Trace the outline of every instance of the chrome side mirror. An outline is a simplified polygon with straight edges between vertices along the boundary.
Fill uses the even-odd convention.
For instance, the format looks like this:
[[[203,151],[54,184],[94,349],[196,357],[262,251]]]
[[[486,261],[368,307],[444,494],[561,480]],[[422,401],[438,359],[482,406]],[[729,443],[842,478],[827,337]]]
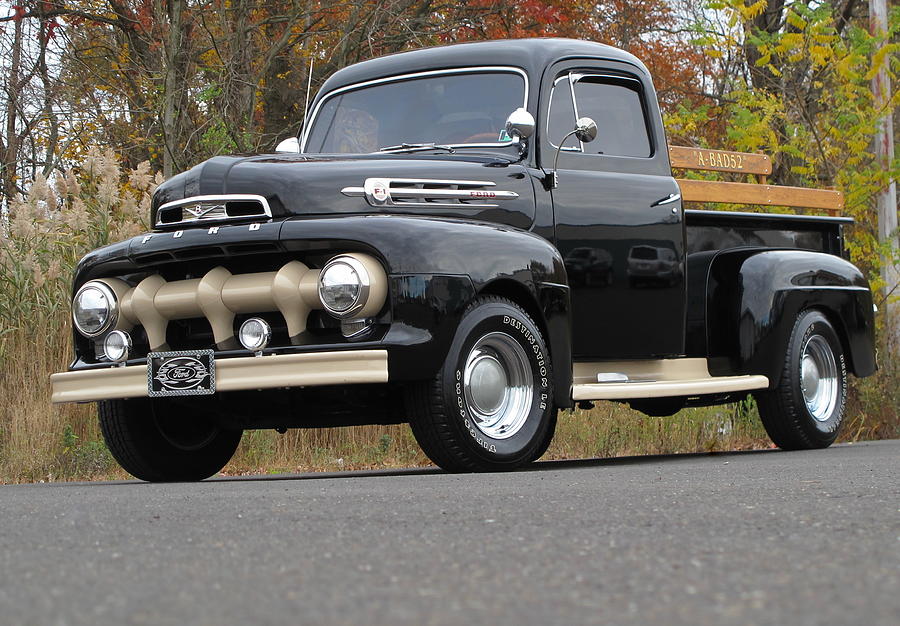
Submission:
[[[558,159],[563,146],[568,138],[575,135],[578,140],[583,143],[588,143],[592,141],[597,137],[598,131],[597,125],[593,119],[588,117],[581,117],[576,122],[576,127],[562,138],[556,152],[553,169],[551,173],[550,188],[553,189],[557,188],[559,183],[558,168]]]
[[[577,120],[575,130],[573,131],[576,137],[583,143],[588,143],[594,140],[597,136],[598,130],[597,125],[594,120],[588,117],[582,117]]]
[[[295,136],[282,140],[277,146],[275,150],[276,153],[300,153],[300,143],[298,138]]]
[[[521,142],[533,135],[536,127],[536,123],[532,114],[525,109],[520,107],[512,112],[507,119],[505,127],[507,133],[513,140]]]

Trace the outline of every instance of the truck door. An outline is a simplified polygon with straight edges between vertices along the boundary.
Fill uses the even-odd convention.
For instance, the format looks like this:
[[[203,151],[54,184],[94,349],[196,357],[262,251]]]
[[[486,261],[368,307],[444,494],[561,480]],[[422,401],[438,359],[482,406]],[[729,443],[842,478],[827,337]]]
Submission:
[[[551,191],[556,225],[556,244],[565,260],[572,296],[573,326],[573,356],[577,359],[647,358],[683,354],[685,314],[684,229],[679,190],[671,174],[661,121],[650,80],[633,65],[610,63],[591,67],[580,63],[553,67],[544,80],[552,86],[542,96],[541,164],[545,171],[552,170],[559,143],[574,128],[577,117],[591,117],[599,126],[596,140],[583,144],[573,136],[565,141],[559,154],[558,186]]]

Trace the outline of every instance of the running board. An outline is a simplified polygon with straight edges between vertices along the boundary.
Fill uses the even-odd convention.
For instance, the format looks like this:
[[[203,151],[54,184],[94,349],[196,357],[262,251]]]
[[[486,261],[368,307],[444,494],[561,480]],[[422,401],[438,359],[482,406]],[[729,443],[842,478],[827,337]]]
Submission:
[[[573,369],[572,399],[576,401],[589,400],[620,400],[644,398],[699,396],[763,389],[769,386],[768,377],[760,375],[746,375],[711,377],[708,372],[706,359],[676,359],[583,363],[575,363]]]
[[[572,397],[573,401],[590,400],[613,400],[647,398],[695,396],[762,389],[769,386],[768,378],[760,375],[749,375],[745,376],[713,377],[708,378],[677,381],[652,382],[609,383],[575,384],[572,389]]]

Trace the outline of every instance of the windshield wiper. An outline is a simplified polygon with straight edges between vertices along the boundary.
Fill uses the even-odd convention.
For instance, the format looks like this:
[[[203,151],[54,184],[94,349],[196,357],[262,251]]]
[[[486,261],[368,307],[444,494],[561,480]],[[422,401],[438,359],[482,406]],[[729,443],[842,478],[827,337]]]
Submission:
[[[454,153],[455,149],[451,146],[432,143],[405,143],[405,142],[398,145],[383,147],[378,150],[380,152],[412,152],[437,149],[441,150],[445,150],[450,153]]]

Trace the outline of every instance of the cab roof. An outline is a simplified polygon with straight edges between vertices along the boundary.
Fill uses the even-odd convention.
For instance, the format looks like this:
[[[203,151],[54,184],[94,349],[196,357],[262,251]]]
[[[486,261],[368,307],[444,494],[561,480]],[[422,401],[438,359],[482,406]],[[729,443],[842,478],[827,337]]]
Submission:
[[[464,67],[491,66],[510,66],[522,68],[534,83],[538,83],[543,72],[547,66],[561,60],[573,58],[607,59],[631,64],[648,76],[646,68],[637,57],[618,48],[595,42],[561,38],[530,38],[455,44],[397,53],[361,62],[339,70],[323,83],[319,96],[341,87],[375,79],[424,71]]]

